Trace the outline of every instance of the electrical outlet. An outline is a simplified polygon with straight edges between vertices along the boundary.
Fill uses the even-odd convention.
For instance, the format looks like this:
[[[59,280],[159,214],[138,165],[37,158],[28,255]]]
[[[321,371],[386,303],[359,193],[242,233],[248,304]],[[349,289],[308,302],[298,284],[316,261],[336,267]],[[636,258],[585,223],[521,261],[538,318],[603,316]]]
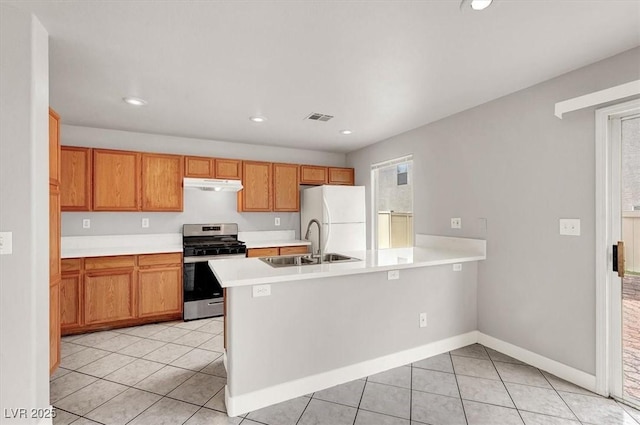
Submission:
[[[461,218],[451,218],[451,228],[454,229],[461,229],[462,227],[462,225]]]
[[[388,280],[395,280],[399,279],[400,271],[398,270],[390,270],[392,271],[388,271]]]
[[[427,327],[427,313],[425,312],[419,314],[419,326],[420,328],[424,328]]]
[[[89,229],[91,226],[90,219],[83,219],[82,222],[82,227],[85,229]]]
[[[271,294],[271,286],[270,284],[267,284],[263,285],[256,285],[252,287],[252,293],[253,297],[259,297],[270,296]]]
[[[455,263],[457,264],[453,264],[453,271],[457,272],[462,271],[462,264],[460,263]]]
[[[142,228],[148,228],[149,226],[149,218],[142,218],[141,223]]]
[[[280,226],[280,217],[275,217],[275,226]]]
[[[0,255],[8,255],[12,254],[12,232],[0,232]]]
[[[581,233],[580,228],[580,219],[560,219],[559,222],[560,231],[560,235],[573,236],[580,236]]]

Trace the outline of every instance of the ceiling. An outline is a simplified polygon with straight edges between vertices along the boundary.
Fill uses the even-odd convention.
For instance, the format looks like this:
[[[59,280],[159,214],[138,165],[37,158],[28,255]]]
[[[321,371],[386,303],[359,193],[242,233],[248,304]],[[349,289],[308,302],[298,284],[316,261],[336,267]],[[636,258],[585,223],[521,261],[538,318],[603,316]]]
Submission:
[[[50,101],[66,124],[338,152],[352,151],[640,45],[640,0],[590,0],[496,0],[485,12],[460,11],[458,0],[386,1],[184,1],[2,1],[35,13],[50,34]],[[149,105],[137,108],[126,105],[121,98],[128,95],[145,98]],[[304,120],[312,111],[335,116],[328,122]],[[249,116],[264,115],[268,120],[260,125],[250,121]],[[346,137],[338,132],[347,128],[354,132]]]

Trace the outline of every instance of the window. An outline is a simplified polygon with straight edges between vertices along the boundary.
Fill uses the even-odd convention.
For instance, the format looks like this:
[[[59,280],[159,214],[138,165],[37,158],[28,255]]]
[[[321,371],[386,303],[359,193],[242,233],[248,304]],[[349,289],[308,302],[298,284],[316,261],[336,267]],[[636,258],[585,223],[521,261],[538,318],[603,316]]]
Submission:
[[[412,156],[411,155],[371,165],[372,179],[372,206],[373,210],[372,231],[373,247],[377,249],[408,247],[413,246],[413,188],[412,169],[413,165]]]

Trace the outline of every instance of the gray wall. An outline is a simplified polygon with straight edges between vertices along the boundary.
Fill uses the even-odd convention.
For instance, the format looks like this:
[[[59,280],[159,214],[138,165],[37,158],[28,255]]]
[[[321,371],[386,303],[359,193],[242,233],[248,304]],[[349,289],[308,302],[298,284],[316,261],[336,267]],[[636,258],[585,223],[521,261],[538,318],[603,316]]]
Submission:
[[[62,236],[121,234],[165,233],[181,232],[183,223],[237,222],[241,231],[272,230],[295,230],[298,236],[300,232],[299,213],[237,213],[236,193],[217,193],[185,189],[184,208],[183,213],[146,213],[66,212],[62,214]],[[61,135],[63,145],[156,152],[278,162],[307,163],[322,165],[345,166],[346,155],[342,154],[307,150],[185,138],[171,136],[63,125]],[[81,221],[86,218],[91,219],[91,229],[83,229]],[[140,222],[143,217],[150,218],[150,227],[143,229]],[[281,217],[281,226],[274,226],[274,217]]]
[[[13,254],[0,256],[0,376],[0,412],[3,424],[19,422],[4,418],[5,408],[45,408],[49,406],[49,238],[48,215],[48,34],[38,20],[31,15],[0,3],[0,231],[13,231]],[[19,421],[23,423],[37,423],[34,419]]]
[[[388,355],[472,331],[477,330],[476,298],[477,262],[465,263],[462,272],[453,272],[451,265],[447,265],[400,270],[400,279],[389,281],[385,272],[278,283],[271,285],[271,296],[252,298],[252,286],[227,288],[229,308],[227,345],[230,389],[232,397]],[[427,312],[428,324],[427,328],[418,328],[420,312]]]
[[[478,325],[481,332],[586,372],[595,374],[595,203],[594,108],[570,113],[561,121],[552,114],[556,102],[631,81],[640,78],[640,47],[529,88],[348,154],[347,163],[356,168],[356,184],[370,186],[370,164],[409,154],[414,157],[414,224],[416,233],[487,238],[489,258],[479,264],[478,303]],[[558,221],[560,217],[582,219],[581,237],[563,237],[558,235]],[[450,217],[462,217],[462,230],[450,229]]]

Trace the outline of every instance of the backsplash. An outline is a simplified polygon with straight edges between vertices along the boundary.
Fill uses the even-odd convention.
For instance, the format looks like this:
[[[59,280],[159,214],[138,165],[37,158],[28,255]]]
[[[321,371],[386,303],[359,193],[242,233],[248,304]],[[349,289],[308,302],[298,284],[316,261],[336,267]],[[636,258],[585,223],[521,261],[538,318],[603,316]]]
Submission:
[[[177,213],[153,212],[62,212],[62,236],[116,235],[129,234],[143,234],[182,233],[182,224],[191,223],[238,223],[239,231],[288,230],[294,230],[297,238],[300,234],[300,214],[279,212],[269,213],[237,213],[237,194],[232,192],[208,192],[194,189],[184,191],[184,211]],[[85,230],[82,226],[83,219],[90,219],[90,228]],[[149,218],[149,228],[142,228],[141,224],[143,218]],[[276,216],[280,218],[280,226],[274,226]]]

